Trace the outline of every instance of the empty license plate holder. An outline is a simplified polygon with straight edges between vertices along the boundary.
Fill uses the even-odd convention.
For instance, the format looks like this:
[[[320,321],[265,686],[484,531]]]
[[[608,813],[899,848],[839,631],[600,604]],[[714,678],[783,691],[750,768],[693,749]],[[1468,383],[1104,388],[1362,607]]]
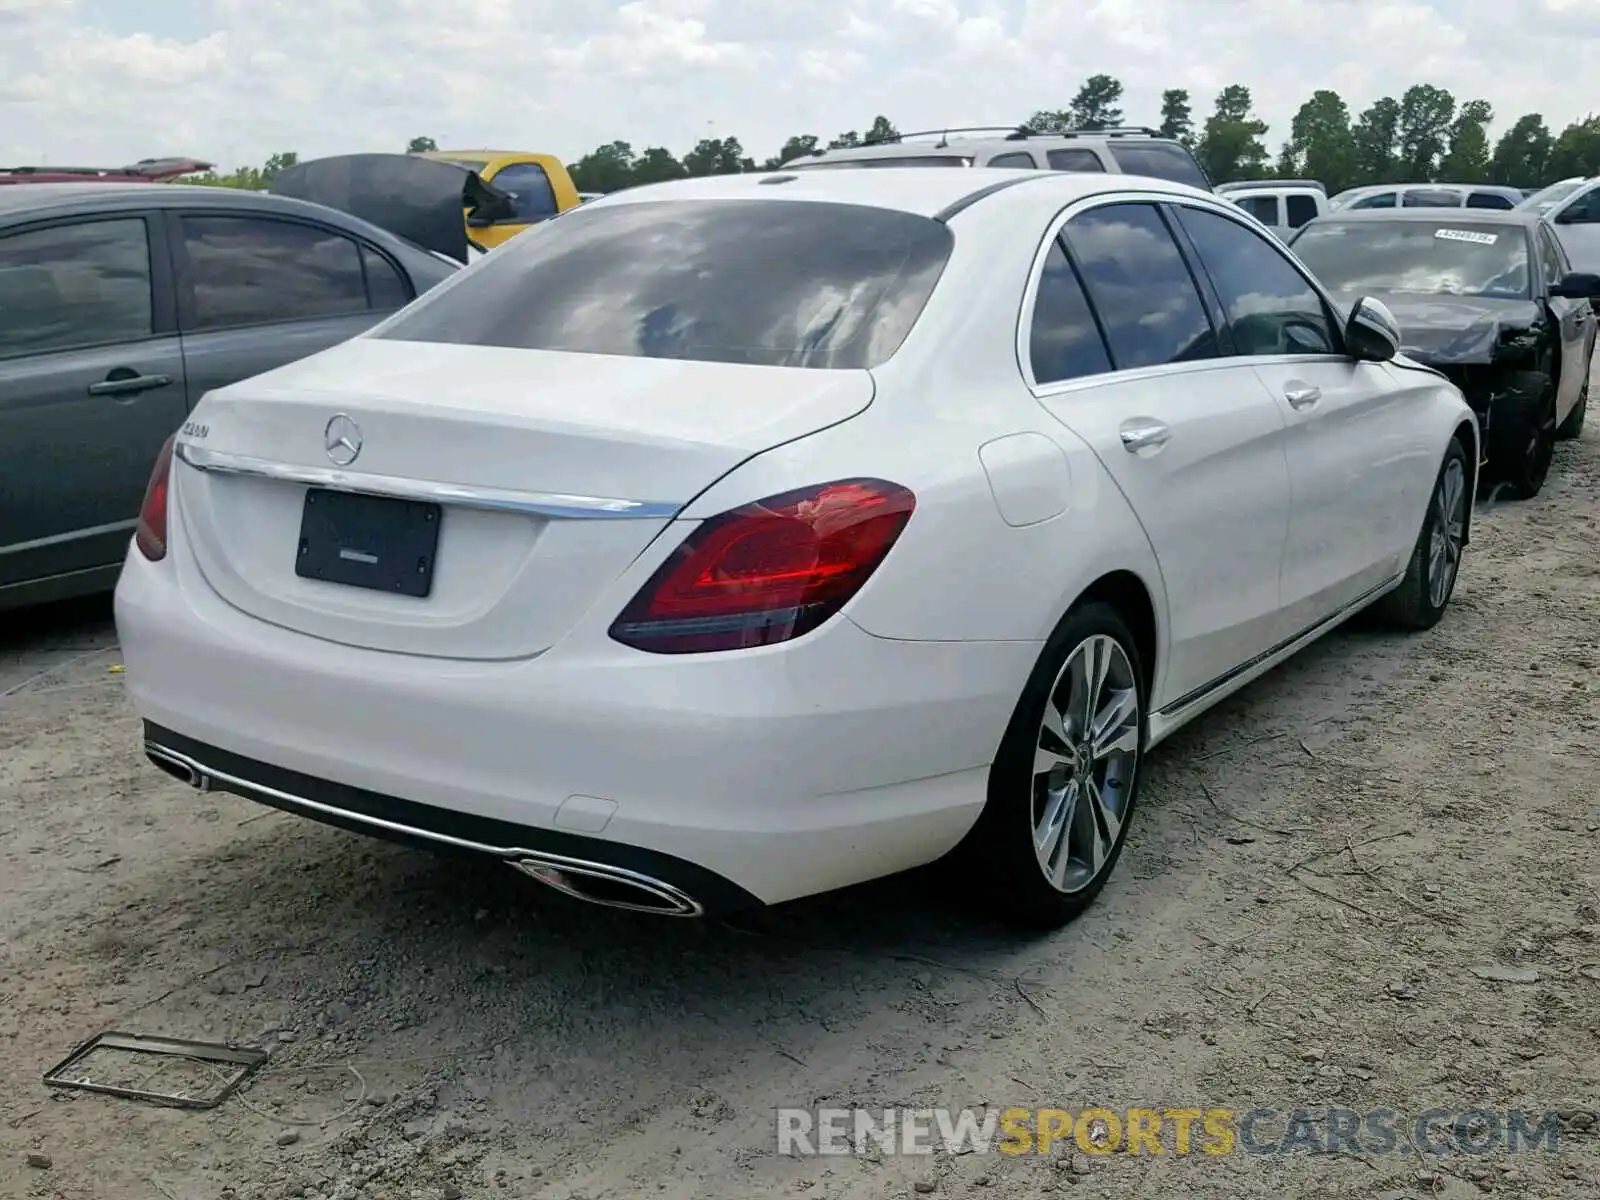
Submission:
[[[442,513],[440,504],[310,487],[305,495],[295,570],[300,577],[348,586],[424,598],[431,594]]]

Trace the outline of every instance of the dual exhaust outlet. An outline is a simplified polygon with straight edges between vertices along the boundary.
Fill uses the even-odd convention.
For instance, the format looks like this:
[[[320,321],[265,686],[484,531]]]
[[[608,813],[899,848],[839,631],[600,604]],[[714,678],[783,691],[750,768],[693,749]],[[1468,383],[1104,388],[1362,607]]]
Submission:
[[[388,833],[438,845],[468,850],[498,859],[525,876],[576,899],[609,908],[674,917],[703,916],[703,905],[670,883],[625,868],[543,852],[486,845],[317,802],[221,772],[210,770],[189,756],[148,741],[144,750],[149,761],[167,774],[202,792],[223,791],[314,819],[334,817],[363,826],[375,834]]]

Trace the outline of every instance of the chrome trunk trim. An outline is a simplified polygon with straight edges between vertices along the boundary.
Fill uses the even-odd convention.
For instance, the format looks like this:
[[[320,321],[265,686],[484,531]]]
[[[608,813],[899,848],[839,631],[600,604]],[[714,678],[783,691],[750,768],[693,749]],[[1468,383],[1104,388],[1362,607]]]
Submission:
[[[176,442],[173,453],[185,464],[203,472],[257,477],[346,492],[361,493],[468,508],[513,512],[555,519],[671,519],[683,508],[681,503],[503,489],[420,480],[322,467],[285,464],[262,458],[209,449],[190,442]]]

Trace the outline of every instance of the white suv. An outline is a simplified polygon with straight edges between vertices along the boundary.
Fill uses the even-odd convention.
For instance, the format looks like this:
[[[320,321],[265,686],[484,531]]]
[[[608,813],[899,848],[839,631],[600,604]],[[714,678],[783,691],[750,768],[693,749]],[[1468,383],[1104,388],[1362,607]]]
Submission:
[[[1160,136],[1159,131],[1141,127],[1119,127],[1063,134],[1037,132],[1025,126],[985,126],[913,132],[857,146],[816,150],[782,164],[781,170],[896,167],[984,167],[1134,174],[1211,190],[1211,184],[1191,151],[1177,140]],[[907,139],[936,136],[937,142],[912,142]]]

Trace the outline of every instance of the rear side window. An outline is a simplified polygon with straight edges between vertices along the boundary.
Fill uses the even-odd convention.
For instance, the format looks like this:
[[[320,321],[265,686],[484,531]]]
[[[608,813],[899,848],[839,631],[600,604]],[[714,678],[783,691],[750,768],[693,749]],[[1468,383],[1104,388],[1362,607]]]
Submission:
[[[1287,225],[1291,228],[1298,228],[1318,216],[1318,207],[1314,198],[1303,194],[1295,194],[1285,197],[1287,213]]]
[[[1385,192],[1364,197],[1350,203],[1348,207],[1353,210],[1363,209],[1396,208],[1396,194],[1392,192]]]
[[[1184,184],[1210,191],[1210,183],[1190,153],[1176,143],[1157,141],[1128,141],[1114,140],[1109,143],[1111,152],[1124,173],[1142,175]]]
[[[1468,194],[1465,207],[1472,208],[1499,210],[1510,210],[1515,206],[1510,199],[1497,193],[1475,191]]]
[[[1211,212],[1180,206],[1176,212],[1223,304],[1236,353],[1244,355],[1332,354],[1336,348],[1332,324],[1320,296],[1298,270],[1264,237],[1236,221]]]
[[[1078,148],[1076,149],[1055,149],[1047,151],[1047,159],[1050,169],[1054,170],[1076,172],[1105,172],[1105,167],[1098,155],[1092,150]]]
[[[921,314],[954,244],[949,229],[925,216],[874,207],[805,201],[685,200],[579,207],[563,215],[559,226],[519,236],[494,252],[455,285],[427,295],[375,335],[385,339],[773,366],[856,369],[879,366],[897,350]]]
[[[1030,153],[1006,153],[990,159],[986,165],[991,168],[1035,169],[1036,165]]]
[[[1112,369],[1108,352],[1078,277],[1057,239],[1052,243],[1039,280],[1030,329],[1030,361],[1035,382],[1042,385],[1106,372]]]
[[[1451,190],[1433,189],[1413,189],[1404,193],[1402,200],[1402,207],[1421,207],[1425,208],[1448,207],[1462,207],[1462,197],[1460,193]]]
[[[0,236],[0,359],[141,339],[153,333],[149,245],[143,218],[74,223]]]
[[[555,215],[558,211],[556,199],[548,176],[543,167],[535,163],[519,163],[506,166],[496,173],[490,181],[491,186],[512,194],[514,215],[510,223],[532,223]]]
[[[1240,208],[1262,223],[1270,226],[1279,224],[1278,200],[1277,196],[1246,196],[1234,201]]]
[[[1082,270],[1084,284],[1105,329],[1116,368],[1128,369],[1217,357],[1217,341],[1189,270],[1160,213],[1150,204],[1114,204],[1096,208],[1072,218],[1065,227],[1066,241]]]
[[[361,254],[371,308],[378,310],[387,310],[401,308],[412,299],[412,290],[392,263],[381,254],[364,244],[361,248]]]
[[[194,305],[186,327],[204,330],[366,312],[369,304],[360,252],[354,240],[322,227],[266,218],[185,215],[180,219]]]

